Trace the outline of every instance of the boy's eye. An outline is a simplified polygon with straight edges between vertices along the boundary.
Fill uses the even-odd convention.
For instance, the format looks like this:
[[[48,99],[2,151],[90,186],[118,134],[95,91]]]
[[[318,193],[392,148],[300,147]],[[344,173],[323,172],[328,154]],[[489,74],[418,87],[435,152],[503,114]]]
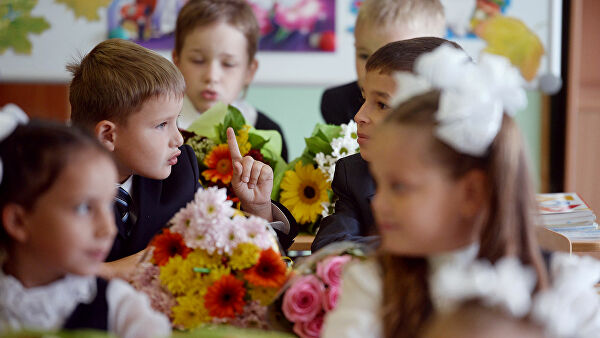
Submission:
[[[380,101],[376,103],[378,104],[377,105],[379,109],[384,110],[389,108],[389,106],[387,104]]]
[[[358,56],[359,59],[364,60],[366,61],[369,57],[369,55],[365,53],[359,53]]]
[[[75,212],[79,215],[86,215],[90,212],[91,208],[89,204],[87,203],[79,203],[75,208]]]
[[[406,187],[404,184],[400,183],[392,183],[391,186],[392,191],[393,191],[396,193],[401,193],[405,191],[406,191]]]
[[[237,66],[237,64],[233,62],[224,62],[223,65],[228,68],[232,68]]]
[[[197,64],[201,64],[205,61],[202,59],[192,59],[192,63]]]
[[[163,122],[156,126],[157,129],[162,129],[166,127],[168,123],[166,120],[165,122]]]

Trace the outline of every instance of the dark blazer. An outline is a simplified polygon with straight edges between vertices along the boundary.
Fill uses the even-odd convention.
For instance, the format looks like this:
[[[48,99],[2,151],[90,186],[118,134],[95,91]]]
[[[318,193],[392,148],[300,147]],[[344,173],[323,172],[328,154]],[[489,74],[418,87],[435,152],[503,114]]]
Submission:
[[[79,303],[75,309],[67,319],[63,325],[63,329],[70,330],[74,330],[91,329],[103,331],[108,331],[108,303],[106,297],[106,290],[109,282],[101,278],[96,278],[97,289],[95,298],[93,299],[91,303]]]
[[[268,130],[274,130],[278,131],[281,135],[282,139],[282,151],[281,156],[287,163],[288,159],[288,152],[284,134],[281,128],[278,124],[263,113],[257,110],[258,114],[257,119],[254,127],[257,129]]]
[[[364,102],[360,89],[356,81],[347,84],[332,88],[327,89],[323,94],[321,100],[321,114],[326,123],[338,125],[347,123],[352,120]]]
[[[115,216],[118,232],[109,255],[105,261],[113,261],[136,253],[146,248],[151,239],[162,229],[173,216],[178,211],[194,198],[195,191],[200,188],[198,163],[192,148],[188,145],[184,145],[179,148],[181,152],[177,163],[172,168],[171,174],[165,180],[154,180],[137,175],[133,176],[132,190],[131,194],[134,202],[134,209],[138,220],[128,235],[125,225],[121,221],[117,210],[115,208]]]
[[[374,244],[378,239],[371,209],[370,202],[375,192],[375,184],[368,170],[368,165],[358,153],[338,160],[336,167],[332,187],[333,191],[338,198],[335,205],[335,213],[322,219],[319,229],[311,247],[314,252],[330,243],[347,240],[364,243]]]
[[[115,207],[115,216],[118,233],[106,261],[114,261],[134,254],[146,248],[151,240],[167,223],[174,215],[178,211],[194,198],[195,193],[201,186],[199,182],[199,172],[197,159],[190,145],[184,145],[179,148],[182,153],[178,158],[178,162],[172,168],[171,174],[165,180],[156,180],[134,175],[132,187],[132,196],[137,221],[128,235],[126,225],[122,223],[118,212]],[[290,230],[288,234],[275,230],[281,245],[285,251],[293,242],[298,232],[298,226],[294,218],[288,210],[282,205],[275,203],[287,218],[290,225]]]

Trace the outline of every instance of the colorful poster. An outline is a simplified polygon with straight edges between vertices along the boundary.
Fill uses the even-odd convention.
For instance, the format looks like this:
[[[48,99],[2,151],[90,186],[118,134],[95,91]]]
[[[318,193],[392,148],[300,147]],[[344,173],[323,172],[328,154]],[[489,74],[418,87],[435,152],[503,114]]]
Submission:
[[[131,40],[147,48],[157,50],[171,50],[174,45],[174,30],[178,12],[188,0],[113,0],[108,9],[107,13],[109,38],[119,38]]]
[[[259,45],[259,50],[266,51],[307,52],[335,52],[335,0],[247,0],[251,5],[259,22],[261,33]]]

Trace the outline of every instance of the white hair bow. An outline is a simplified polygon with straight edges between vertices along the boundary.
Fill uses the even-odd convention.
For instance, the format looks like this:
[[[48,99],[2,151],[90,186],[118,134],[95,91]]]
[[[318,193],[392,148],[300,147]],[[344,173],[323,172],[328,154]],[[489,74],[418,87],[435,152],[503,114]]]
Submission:
[[[459,152],[474,156],[483,156],[501,128],[503,112],[514,115],[516,111],[525,107],[527,102],[525,91],[522,87],[523,81],[517,69],[510,64],[509,60],[501,56],[483,53],[477,64],[471,62],[468,56],[463,51],[447,45],[442,45],[432,52],[420,56],[415,63],[414,73],[401,72],[396,77],[398,88],[393,103],[398,104],[413,96],[435,89],[441,90],[439,109],[435,117],[439,123],[435,133],[438,138]]]
[[[28,122],[28,117],[17,105],[9,103],[4,106],[0,111],[0,143],[5,139],[14,131],[18,124],[24,124]],[[3,163],[0,157],[0,182],[2,181],[3,173]]]
[[[535,272],[529,267],[525,266],[515,257],[506,257],[501,259],[494,265],[485,260],[478,260],[467,263],[444,264],[433,273],[430,279],[431,292],[437,310],[443,312],[453,311],[464,302],[471,300],[481,300],[485,306],[499,306],[513,316],[522,317],[528,313],[531,306],[531,295],[536,282]]]
[[[532,318],[543,326],[550,337],[590,338],[599,336],[600,330],[600,297],[594,285],[600,281],[600,261],[587,256],[583,257],[561,253],[555,253],[552,257],[551,265],[552,287],[538,293],[534,299],[532,310]]]

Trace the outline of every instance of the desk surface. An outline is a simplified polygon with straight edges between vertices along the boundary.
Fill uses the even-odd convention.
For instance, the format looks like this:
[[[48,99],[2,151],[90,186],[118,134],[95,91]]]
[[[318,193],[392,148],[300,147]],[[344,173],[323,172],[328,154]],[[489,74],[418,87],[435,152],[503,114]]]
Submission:
[[[289,247],[288,251],[310,251],[311,249],[311,245],[315,237],[316,236],[310,235],[299,235],[295,238],[295,242]]]

